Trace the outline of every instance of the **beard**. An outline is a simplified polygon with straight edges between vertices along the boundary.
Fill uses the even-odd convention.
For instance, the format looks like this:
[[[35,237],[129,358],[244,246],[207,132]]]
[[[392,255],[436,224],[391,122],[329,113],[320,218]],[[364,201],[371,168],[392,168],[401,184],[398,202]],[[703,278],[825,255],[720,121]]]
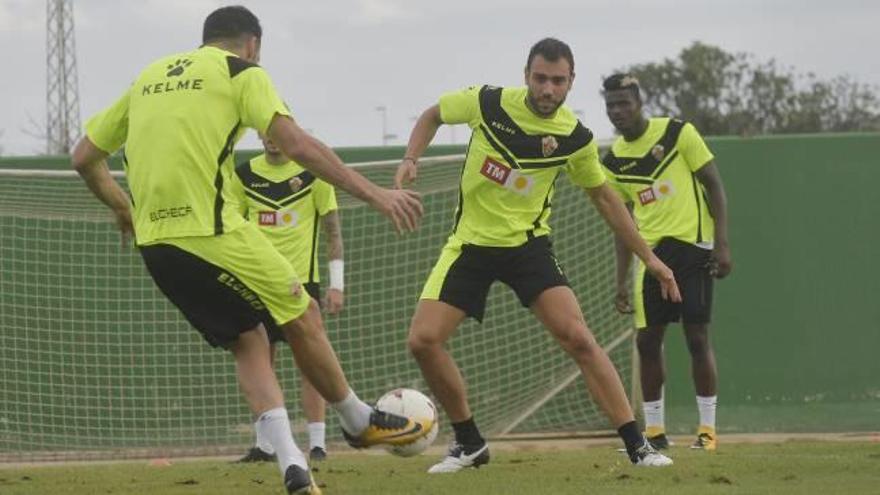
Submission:
[[[556,112],[561,105],[566,101],[564,96],[559,102],[553,102],[549,100],[541,100],[534,97],[529,90],[527,97],[530,107],[537,113],[542,116],[549,116]],[[544,106],[551,105],[552,103],[552,108],[546,111],[545,112]]]

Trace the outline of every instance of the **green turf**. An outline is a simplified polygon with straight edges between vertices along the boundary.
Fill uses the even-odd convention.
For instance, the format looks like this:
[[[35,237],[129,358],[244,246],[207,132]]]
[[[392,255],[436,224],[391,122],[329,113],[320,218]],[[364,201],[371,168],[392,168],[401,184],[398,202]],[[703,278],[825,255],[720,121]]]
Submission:
[[[551,494],[612,493],[695,494],[734,493],[753,494],[818,493],[875,494],[880,492],[880,444],[865,442],[810,442],[792,441],[776,444],[754,444],[726,445],[714,455],[678,447],[671,450],[677,464],[667,469],[634,468],[609,446],[591,447],[583,450],[496,452],[490,466],[453,475],[428,476],[423,472],[435,458],[426,456],[409,459],[400,459],[384,455],[340,455],[321,465],[316,478],[326,494],[518,494],[522,493]],[[0,469],[0,493],[5,495],[38,493],[69,494],[272,494],[284,494],[276,466],[269,464],[243,466],[214,461],[175,462],[169,467],[154,467],[145,462]]]

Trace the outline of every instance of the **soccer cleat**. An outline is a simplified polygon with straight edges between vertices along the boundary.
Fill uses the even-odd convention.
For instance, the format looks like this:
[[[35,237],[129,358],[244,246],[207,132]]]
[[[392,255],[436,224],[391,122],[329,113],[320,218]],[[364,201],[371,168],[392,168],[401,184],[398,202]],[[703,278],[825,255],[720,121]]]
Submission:
[[[662,450],[666,450],[670,447],[671,443],[665,433],[662,433],[654,436],[646,437],[646,439],[653,448],[658,451]]]
[[[689,447],[696,450],[715,451],[717,448],[717,437],[714,428],[706,426],[700,426],[698,429],[696,441]]]
[[[285,486],[289,495],[293,494],[300,495],[321,495],[322,492],[315,482],[308,470],[296,465],[291,465],[286,469],[284,480]]]
[[[234,462],[239,463],[271,462],[273,462],[276,460],[276,455],[267,453],[258,447],[253,447],[242,457]]]
[[[450,473],[459,471],[466,468],[477,468],[488,463],[490,459],[490,455],[487,443],[472,446],[459,444],[457,442],[453,442],[445,458],[440,462],[429,468],[428,473],[434,474],[441,473]]]
[[[428,419],[413,420],[406,417],[373,408],[371,413],[368,428],[359,435],[351,435],[343,429],[343,435],[348,444],[352,447],[358,449],[366,448],[378,445],[402,445],[411,443],[427,435],[433,427],[433,421]]]
[[[629,455],[632,463],[637,466],[656,467],[660,467],[672,465],[673,463],[672,459],[658,452],[646,441],[644,444]]]
[[[324,461],[327,457],[327,453],[325,449],[319,446],[315,446],[310,450],[309,455],[309,459],[312,463]]]

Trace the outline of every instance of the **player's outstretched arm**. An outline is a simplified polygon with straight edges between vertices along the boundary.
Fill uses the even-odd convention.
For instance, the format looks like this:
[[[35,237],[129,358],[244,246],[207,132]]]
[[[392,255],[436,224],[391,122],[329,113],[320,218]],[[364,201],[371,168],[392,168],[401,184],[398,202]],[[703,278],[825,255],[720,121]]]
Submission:
[[[714,241],[712,275],[720,279],[728,275],[732,269],[732,262],[728,239],[728,222],[726,194],[720,174],[714,162],[710,162],[704,165],[696,172],[696,176],[706,190],[709,208],[714,220],[715,230],[715,237]]]
[[[416,229],[423,212],[419,194],[413,191],[384,189],[374,184],[355,171],[347,167],[332,150],[318,140],[310,136],[289,117],[276,114],[266,133],[286,156],[296,161],[325,181],[342,189],[373,207],[391,220],[398,232],[411,231]]]
[[[594,205],[623,244],[644,262],[647,270],[660,282],[662,294],[664,298],[674,302],[681,302],[681,296],[672,271],[657,257],[639,234],[630,214],[622,201],[606,183],[597,187],[585,189]]]
[[[433,105],[422,113],[411,132],[406,152],[395,174],[394,185],[398,190],[416,181],[417,176],[417,162],[435,136],[437,131],[442,124],[440,109],[438,105]]]
[[[106,161],[107,153],[95,146],[88,137],[83,137],[77,144],[72,155],[72,166],[84,180],[94,195],[112,210],[115,216],[117,225],[122,234],[123,246],[133,233],[133,228],[130,207],[130,199],[125,192],[111,176]]]

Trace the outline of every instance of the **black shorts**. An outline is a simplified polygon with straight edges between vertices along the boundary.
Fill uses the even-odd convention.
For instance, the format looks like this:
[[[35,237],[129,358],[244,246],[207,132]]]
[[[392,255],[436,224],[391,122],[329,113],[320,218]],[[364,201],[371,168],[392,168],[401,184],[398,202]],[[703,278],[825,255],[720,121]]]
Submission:
[[[263,322],[267,332],[270,343],[286,342],[286,338],[278,325],[270,318],[269,320]],[[316,302],[320,308],[322,305],[320,284],[315,282],[308,282],[303,284],[306,291]]]
[[[710,322],[714,279],[710,273],[711,251],[673,238],[663,238],[654,249],[654,253],[673,271],[682,297],[682,303],[673,303],[663,299],[659,282],[647,272],[642,275],[641,284],[641,292],[636,291],[636,298],[642,298],[636,301],[636,319],[637,327],[658,326],[680,321],[687,324],[705,324]]]
[[[239,334],[257,327],[259,323],[274,320],[260,297],[237,277],[226,270],[180,248],[169,244],[155,244],[138,248],[151,276],[158,287],[203,337],[211,346],[227,348],[238,338]]]
[[[453,239],[446,245],[425,286],[420,298],[439,300],[456,307],[482,323],[486,301],[491,284],[497,280],[511,287],[524,307],[529,307],[542,292],[549,288],[557,286],[570,286],[561,266],[553,252],[552,243],[546,235],[529,240],[518,247],[489,247],[464,244]]]

